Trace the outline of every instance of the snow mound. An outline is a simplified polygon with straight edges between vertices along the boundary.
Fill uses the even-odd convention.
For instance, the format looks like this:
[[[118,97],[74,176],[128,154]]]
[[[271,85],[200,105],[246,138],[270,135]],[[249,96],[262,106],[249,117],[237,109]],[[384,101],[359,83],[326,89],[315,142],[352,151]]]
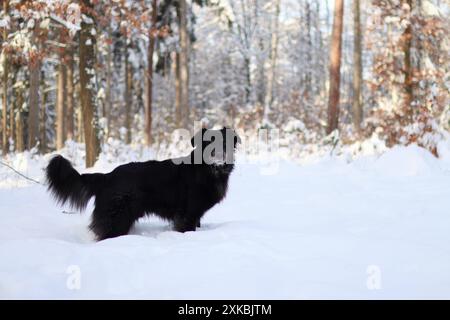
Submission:
[[[441,161],[442,165],[449,170],[450,170],[450,140],[442,140],[444,141],[440,141],[437,145],[437,152]]]
[[[433,156],[429,151],[414,144],[407,146],[396,146],[383,154],[376,160],[374,167],[375,171],[380,174],[395,176],[405,176],[428,175],[440,169],[440,165],[438,159]]]

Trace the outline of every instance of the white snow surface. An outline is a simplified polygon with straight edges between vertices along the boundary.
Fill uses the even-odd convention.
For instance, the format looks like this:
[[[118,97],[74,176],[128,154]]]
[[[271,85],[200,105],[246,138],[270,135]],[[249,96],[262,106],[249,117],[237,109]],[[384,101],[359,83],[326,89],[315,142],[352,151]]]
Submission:
[[[370,299],[450,298],[450,162],[448,158],[438,159],[415,145],[391,149],[381,155],[365,156],[349,161],[344,157],[322,157],[301,165],[292,161],[282,160],[275,175],[260,175],[260,166],[239,161],[231,177],[227,198],[207,213],[202,221],[202,227],[195,232],[179,233],[172,231],[170,224],[153,217],[141,219],[127,236],[95,242],[88,228],[93,200],[84,214],[63,214],[70,209],[55,204],[44,187],[25,180],[0,165],[0,298],[47,299],[141,298],[146,299],[261,299],[345,298]],[[34,178],[42,180],[42,169],[51,156],[38,157],[22,154],[11,161],[15,168]],[[124,160],[117,156],[116,162],[99,161],[93,171],[108,171]],[[448,143],[440,149],[450,150]],[[79,161],[77,169],[84,171]]]

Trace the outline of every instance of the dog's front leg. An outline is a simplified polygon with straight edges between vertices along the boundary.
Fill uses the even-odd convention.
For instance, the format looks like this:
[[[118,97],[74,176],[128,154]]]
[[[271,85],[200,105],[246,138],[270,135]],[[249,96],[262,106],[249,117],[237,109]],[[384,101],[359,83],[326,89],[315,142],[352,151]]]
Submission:
[[[174,230],[180,232],[195,231],[200,221],[196,218],[191,216],[187,216],[177,215],[174,220]]]

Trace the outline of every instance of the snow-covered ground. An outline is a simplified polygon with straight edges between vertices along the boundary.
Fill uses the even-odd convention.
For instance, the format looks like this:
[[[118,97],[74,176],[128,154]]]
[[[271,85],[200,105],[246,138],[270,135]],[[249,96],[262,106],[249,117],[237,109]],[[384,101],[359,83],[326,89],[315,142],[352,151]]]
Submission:
[[[349,163],[345,157],[327,157],[301,165],[288,161],[281,161],[277,173],[262,176],[260,165],[240,162],[232,176],[227,198],[207,213],[199,230],[183,234],[174,232],[167,223],[151,218],[141,220],[127,236],[95,242],[87,227],[92,206],[92,200],[85,214],[63,214],[64,208],[56,206],[43,187],[24,180],[3,167],[0,173],[0,298],[55,298],[59,299],[102,298],[214,299],[221,298],[248,299],[349,298],[450,298],[450,157],[438,160],[425,150],[415,146],[395,148],[380,156],[363,156]],[[22,171],[39,179],[48,156],[30,161],[25,157],[11,162]],[[99,163],[96,169],[107,170],[114,166]]]

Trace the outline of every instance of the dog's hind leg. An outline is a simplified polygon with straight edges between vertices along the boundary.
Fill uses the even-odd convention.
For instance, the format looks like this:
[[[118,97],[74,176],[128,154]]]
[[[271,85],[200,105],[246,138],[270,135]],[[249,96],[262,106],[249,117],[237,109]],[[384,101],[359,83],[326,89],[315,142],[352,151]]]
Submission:
[[[92,220],[89,228],[95,233],[97,240],[103,240],[109,238],[125,235],[129,232],[137,217],[132,213],[131,197],[127,196],[117,196],[105,205],[96,205],[93,213]]]

